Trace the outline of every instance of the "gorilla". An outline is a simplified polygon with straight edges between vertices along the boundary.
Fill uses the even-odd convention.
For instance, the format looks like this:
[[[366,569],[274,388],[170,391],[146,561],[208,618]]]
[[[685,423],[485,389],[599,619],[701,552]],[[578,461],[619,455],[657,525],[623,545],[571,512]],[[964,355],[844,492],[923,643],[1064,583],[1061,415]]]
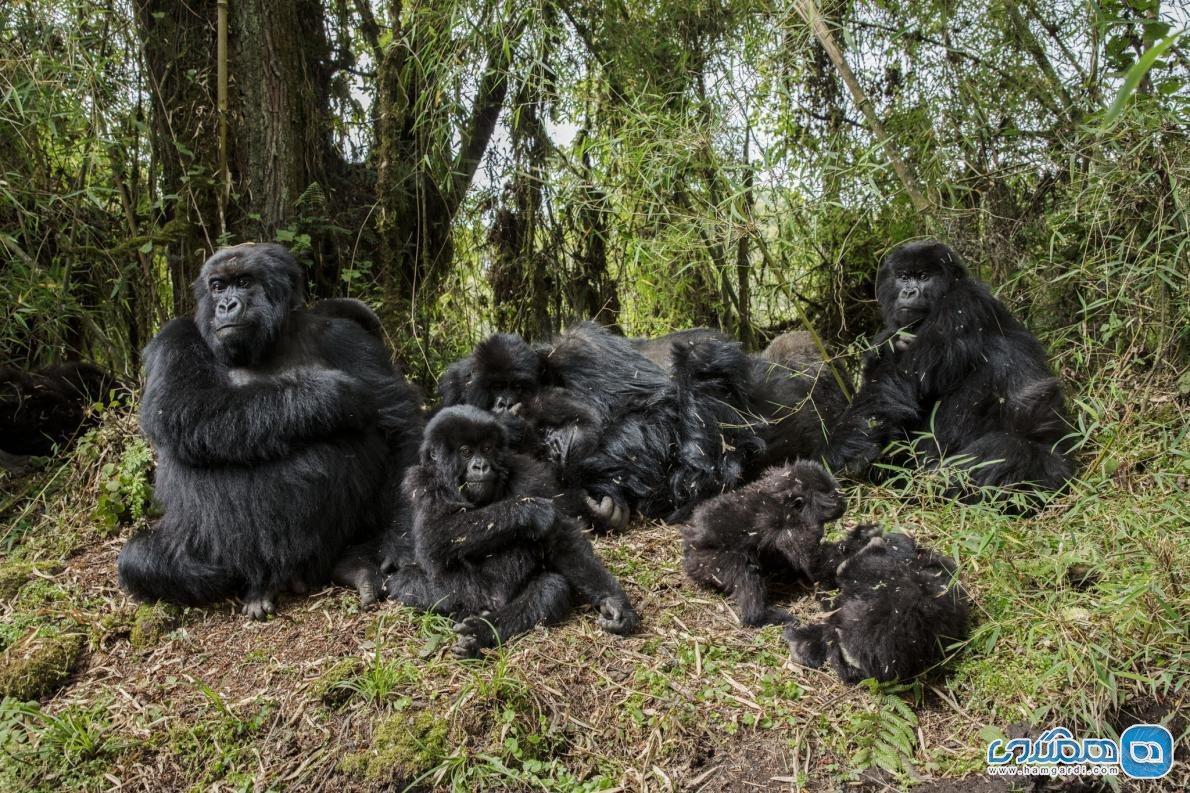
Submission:
[[[682,528],[684,568],[691,579],[702,586],[729,594],[739,610],[741,623],[747,626],[787,623],[794,619],[787,611],[767,605],[766,582],[812,581],[819,576],[819,552],[825,524],[842,517],[847,503],[834,478],[818,462],[800,461],[770,470],[757,481],[703,503],[695,511],[690,525]]]
[[[853,684],[870,677],[879,681],[906,680],[929,670],[943,660],[946,647],[967,637],[971,604],[966,593],[955,579],[955,563],[919,546],[907,535],[896,533],[881,536],[878,528],[863,524],[855,528],[834,553],[845,555],[832,575],[840,591],[825,621],[805,626],[793,622],[783,630],[795,662],[814,669],[829,663],[846,683]]]
[[[748,371],[732,373],[735,386],[725,396],[738,415],[728,421],[746,421],[763,443],[763,450],[751,459],[746,475],[750,480],[770,467],[797,459],[818,459],[827,446],[828,428],[838,422],[848,402],[809,331],[791,331],[776,337],[762,354],[750,356]],[[715,349],[738,344],[725,334],[709,328],[694,328],[651,339],[632,339],[632,346],[664,370],[672,371],[674,358],[701,349]]]
[[[740,406],[747,400],[742,389],[747,380],[749,360],[737,343],[711,337],[690,345],[673,345],[672,373],[666,373],[638,354],[625,339],[586,322],[563,333],[545,352],[548,378],[588,406],[601,423],[595,448],[582,459],[572,454],[566,478],[581,484],[604,513],[609,507],[613,517],[635,511],[646,517],[680,521],[696,503],[742,484],[747,465],[764,447]]]
[[[165,512],[155,526],[131,538],[119,555],[119,582],[134,598],[200,605],[239,596],[245,614],[263,620],[274,612],[279,591],[301,592],[330,578],[356,586],[365,603],[374,600],[378,574],[370,554],[348,546],[375,539],[391,520],[393,481],[414,458],[422,423],[418,394],[391,364],[389,354],[374,332],[380,323],[363,304],[339,302],[306,310],[303,272],[287,249],[276,244],[247,244],[221,249],[205,262],[194,285],[196,316],[169,321],[145,349],[146,383],[140,413],[141,428],[157,451],[156,492]]]
[[[108,401],[120,384],[112,374],[91,363],[72,361],[29,372],[10,367],[0,367],[0,450],[16,469],[24,457],[48,455],[72,441],[82,428],[95,422],[95,416],[86,410],[93,404]]]
[[[402,489],[413,507],[413,531],[416,565],[404,565],[384,582],[387,596],[409,606],[454,616],[460,621],[453,627],[459,637],[452,653],[460,657],[475,657],[483,650],[539,625],[560,622],[570,611],[576,595],[598,609],[600,626],[611,633],[628,634],[636,629],[638,618],[623,590],[598,559],[578,524],[558,511],[552,499],[559,489],[548,465],[510,450],[504,428],[492,414],[465,404],[442,409],[427,426],[418,464],[408,470]]]
[[[968,472],[972,484],[1029,492],[1056,491],[1073,475],[1062,388],[1050,369],[1039,341],[997,301],[983,284],[971,278],[955,253],[942,243],[927,241],[906,243],[893,250],[879,266],[876,291],[885,325],[864,364],[864,378],[861,389],[831,434],[825,458],[831,469],[854,475],[864,474],[890,441],[930,434],[925,456],[933,464],[950,457]],[[952,493],[973,501],[980,493],[954,489]]]

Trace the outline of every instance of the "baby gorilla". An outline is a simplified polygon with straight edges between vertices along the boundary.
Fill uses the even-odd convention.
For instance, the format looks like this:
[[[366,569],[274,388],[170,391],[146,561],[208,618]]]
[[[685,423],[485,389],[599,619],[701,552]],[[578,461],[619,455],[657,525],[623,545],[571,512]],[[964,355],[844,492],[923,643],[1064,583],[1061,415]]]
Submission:
[[[810,461],[798,461],[768,470],[760,480],[706,502],[697,508],[690,525],[683,528],[684,566],[689,576],[700,585],[730,594],[739,609],[741,622],[748,627],[792,622],[790,613],[766,604],[766,579],[790,580],[799,576],[813,580],[819,569],[819,554],[824,524],[842,516],[846,501],[833,477],[820,464]]]
[[[385,583],[386,594],[404,604],[457,617],[455,655],[469,658],[538,624],[558,623],[570,612],[575,594],[598,608],[600,626],[613,634],[633,633],[639,620],[622,588],[601,563],[576,522],[562,515],[551,499],[560,490],[547,464],[509,451],[506,432],[494,416],[470,405],[445,407],[427,426],[419,464],[408,471],[403,489],[413,509],[413,534],[417,567],[405,566]]]
[[[955,563],[930,551],[918,548],[911,537],[898,533],[881,536],[873,525],[856,526],[849,537],[834,547],[839,549],[860,547],[858,551],[838,550],[836,556],[845,557],[833,574],[840,592],[826,621],[806,626],[788,625],[783,633],[795,662],[816,669],[829,661],[844,682],[852,684],[871,677],[879,681],[907,679],[929,670],[943,659],[946,646],[967,637],[970,606],[966,593],[954,579]]]

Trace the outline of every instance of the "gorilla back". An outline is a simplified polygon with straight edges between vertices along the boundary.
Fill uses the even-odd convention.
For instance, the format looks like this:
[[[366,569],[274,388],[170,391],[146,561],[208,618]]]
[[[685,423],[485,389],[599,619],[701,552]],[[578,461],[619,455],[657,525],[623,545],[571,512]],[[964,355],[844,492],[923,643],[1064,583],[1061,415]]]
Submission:
[[[390,483],[413,458],[421,424],[417,395],[393,368],[384,347],[359,320],[336,313],[304,310],[300,270],[286,249],[275,245],[243,245],[219,251],[205,264],[195,285],[197,316],[170,321],[145,349],[146,383],[141,413],[141,427],[158,452],[156,491],[166,513],[154,528],[131,539],[119,557],[120,582],[134,597],[200,605],[233,596],[243,597],[247,614],[262,619],[275,609],[275,596],[285,587],[299,592],[324,582],[347,544],[380,532],[391,509]]]

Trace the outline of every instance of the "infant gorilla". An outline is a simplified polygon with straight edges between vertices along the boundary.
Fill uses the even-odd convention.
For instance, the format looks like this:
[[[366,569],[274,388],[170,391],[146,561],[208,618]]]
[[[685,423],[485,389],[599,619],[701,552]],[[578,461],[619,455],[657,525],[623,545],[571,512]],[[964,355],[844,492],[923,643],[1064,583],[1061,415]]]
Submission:
[[[946,646],[967,637],[970,606],[966,593],[955,579],[955,563],[919,546],[907,535],[896,533],[881,536],[879,527],[861,524],[842,542],[828,547],[823,557],[841,561],[833,572],[825,571],[824,579],[832,578],[840,590],[827,620],[807,626],[788,625],[783,633],[796,663],[816,669],[829,661],[844,682],[852,684],[871,677],[879,681],[911,678],[932,668],[943,659]]]
[[[459,638],[452,652],[458,657],[471,657],[536,625],[561,621],[569,612],[576,594],[598,608],[600,625],[610,633],[633,633],[639,620],[623,590],[598,559],[578,524],[556,508],[552,498],[561,491],[547,464],[510,451],[506,431],[492,414],[467,404],[443,408],[427,426],[418,464],[407,472],[403,490],[412,507],[416,565],[404,565],[384,583],[387,596],[404,604],[457,617]]]
[[[819,556],[824,524],[841,517],[847,505],[835,479],[818,463],[804,460],[769,469],[760,480],[705,502],[695,510],[690,526],[683,527],[684,566],[689,576],[700,585],[729,594],[735,600],[743,625],[752,626],[792,622],[793,618],[787,611],[766,605],[766,578],[785,580],[800,577],[810,580],[817,578],[820,567]]]

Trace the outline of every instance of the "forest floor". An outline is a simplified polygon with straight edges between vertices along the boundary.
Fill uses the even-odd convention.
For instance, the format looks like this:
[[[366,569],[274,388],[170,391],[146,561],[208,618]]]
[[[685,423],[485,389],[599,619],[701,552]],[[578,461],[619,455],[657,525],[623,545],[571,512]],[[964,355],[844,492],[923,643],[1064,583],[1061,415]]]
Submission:
[[[123,541],[146,520],[117,520],[143,497],[150,462],[129,410],[113,410],[74,453],[23,476],[0,479],[0,617],[0,685],[26,689],[0,703],[0,790],[603,790],[658,791],[859,790],[1004,791],[1017,788],[983,773],[987,742],[1064,725],[1082,737],[1110,737],[1137,721],[1163,721],[1181,747],[1172,774],[1156,783],[1119,780],[1118,790],[1187,790],[1190,776],[1185,756],[1190,669],[1190,516],[1187,399],[1174,382],[1139,382],[1098,381],[1075,399],[1082,437],[1083,478],[1036,516],[1022,519],[937,498],[935,480],[847,487],[851,506],[836,531],[864,520],[907,531],[956,558],[977,606],[974,632],[944,676],[902,685],[845,686],[830,674],[793,666],[777,628],[743,629],[723,597],[695,588],[682,573],[677,529],[653,522],[596,542],[597,551],[624,582],[644,620],[641,632],[625,639],[601,632],[587,609],[560,626],[532,631],[483,661],[454,660],[448,621],[389,605],[362,611],[352,593],[337,588],[283,601],[275,620],[253,624],[232,605],[183,611],[132,604],[117,587],[114,564]],[[785,605],[809,619],[821,610],[815,593],[791,593]],[[1087,779],[1030,783],[1029,790],[1097,790]]]

